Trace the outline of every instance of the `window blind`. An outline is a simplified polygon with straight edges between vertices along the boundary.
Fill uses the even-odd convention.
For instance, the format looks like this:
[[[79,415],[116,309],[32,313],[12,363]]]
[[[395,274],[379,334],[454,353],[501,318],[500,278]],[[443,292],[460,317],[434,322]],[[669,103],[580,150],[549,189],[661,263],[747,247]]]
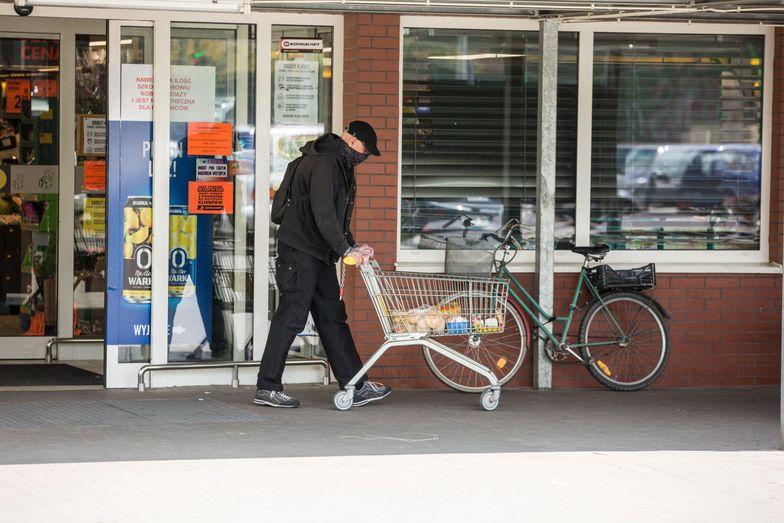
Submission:
[[[467,231],[491,231],[511,218],[518,218],[525,226],[523,238],[532,239],[535,225],[538,79],[539,53],[537,32],[408,28],[404,35],[403,77],[401,242],[404,248],[438,248],[444,246],[428,238],[460,235]],[[577,39],[576,34],[562,34],[559,43],[558,131],[557,138],[556,241],[561,248],[573,242],[576,163]]]
[[[598,34],[594,36],[591,207],[591,238],[593,243],[608,243],[615,249],[759,249],[762,94],[764,40],[762,36],[720,35]]]

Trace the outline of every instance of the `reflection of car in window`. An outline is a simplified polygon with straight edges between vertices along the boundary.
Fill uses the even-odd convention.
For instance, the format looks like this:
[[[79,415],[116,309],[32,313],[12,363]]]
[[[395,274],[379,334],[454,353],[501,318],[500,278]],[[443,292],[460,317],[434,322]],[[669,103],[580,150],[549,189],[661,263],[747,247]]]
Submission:
[[[617,197],[629,201],[636,209],[648,209],[652,207],[667,207],[690,208],[703,210],[721,208],[734,211],[753,210],[758,206],[760,194],[760,146],[755,144],[708,145],[662,145],[654,149],[649,145],[630,148],[623,163],[625,171],[617,176]]]
[[[499,198],[477,197],[463,198],[441,198],[425,199],[403,198],[401,204],[401,243],[405,246],[415,248],[443,248],[443,246],[431,245],[422,241],[421,235],[433,235],[441,238],[463,236],[465,229],[463,219],[455,219],[462,217],[470,219],[470,231],[490,232],[499,228],[503,222],[504,205]]]

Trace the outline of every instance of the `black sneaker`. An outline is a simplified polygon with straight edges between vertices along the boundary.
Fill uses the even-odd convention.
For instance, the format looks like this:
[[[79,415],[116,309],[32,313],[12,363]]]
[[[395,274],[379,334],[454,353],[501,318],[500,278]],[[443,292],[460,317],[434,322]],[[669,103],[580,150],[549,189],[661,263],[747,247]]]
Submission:
[[[384,398],[391,393],[391,387],[385,385],[377,382],[365,381],[365,382],[362,388],[355,391],[353,405],[356,406],[361,406],[373,401],[376,401]]]
[[[299,406],[299,400],[280,391],[276,391],[257,389],[253,400],[255,404],[281,408],[295,408]]]

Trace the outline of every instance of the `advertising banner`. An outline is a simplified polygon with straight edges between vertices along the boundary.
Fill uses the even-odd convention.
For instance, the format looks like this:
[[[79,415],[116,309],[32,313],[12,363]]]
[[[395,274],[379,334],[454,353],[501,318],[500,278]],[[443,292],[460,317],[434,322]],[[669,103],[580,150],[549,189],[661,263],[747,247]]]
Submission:
[[[109,173],[117,173],[109,178],[107,188],[106,217],[107,239],[107,314],[106,343],[110,345],[139,345],[150,344],[150,327],[152,212],[151,204],[152,189],[151,166],[152,122],[129,122],[109,121]]]
[[[172,102],[169,160],[170,197],[169,202],[169,267],[152,268],[152,249],[156,227],[152,220],[152,71],[149,65],[123,64],[122,121],[109,121],[106,231],[107,235],[107,345],[144,345],[150,342],[150,311],[152,270],[168,270],[168,328],[171,360],[184,359],[186,355],[176,356],[178,349],[190,351],[212,338],[212,243],[213,217],[209,215],[194,215],[188,212],[188,183],[196,180],[196,158],[185,154],[188,149],[188,124],[184,117],[203,122],[214,121],[214,67],[172,66],[172,84],[193,87],[179,90],[195,97],[187,110],[175,112],[176,102]]]
[[[172,148],[170,165],[169,270],[169,327],[170,361],[186,360],[194,349],[212,340],[213,270],[213,240],[214,218],[210,215],[191,213],[188,207],[189,185],[196,181],[198,158],[184,153],[189,150],[188,142],[190,138],[187,122],[171,124],[171,136]]]

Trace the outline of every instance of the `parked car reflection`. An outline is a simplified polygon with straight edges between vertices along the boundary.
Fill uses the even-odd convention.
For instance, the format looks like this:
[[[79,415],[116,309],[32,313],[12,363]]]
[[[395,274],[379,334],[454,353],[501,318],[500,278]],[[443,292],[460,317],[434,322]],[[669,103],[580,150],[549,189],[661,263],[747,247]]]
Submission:
[[[663,145],[619,146],[619,151],[628,150],[623,156],[623,171],[617,175],[617,194],[619,198],[628,202],[630,208],[645,210],[656,207],[673,206],[683,209],[688,208],[705,210],[723,208],[731,212],[748,213],[758,209],[760,194],[760,167],[761,157],[759,144],[688,145]]]

